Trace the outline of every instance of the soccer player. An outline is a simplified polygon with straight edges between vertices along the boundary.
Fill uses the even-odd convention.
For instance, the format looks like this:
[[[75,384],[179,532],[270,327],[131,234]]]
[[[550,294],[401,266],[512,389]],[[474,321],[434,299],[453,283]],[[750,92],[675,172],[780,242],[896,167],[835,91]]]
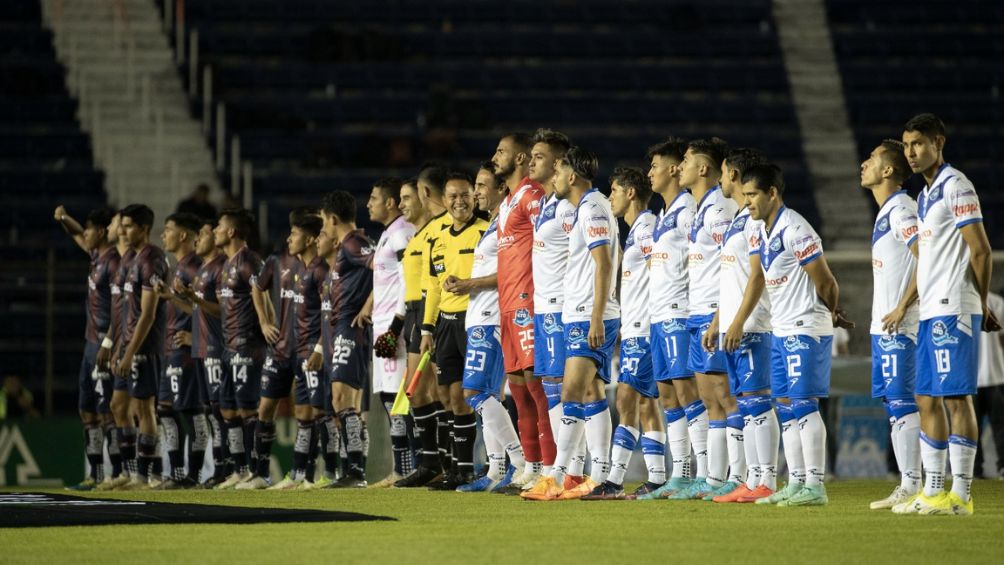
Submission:
[[[992,267],[990,246],[983,225],[979,199],[973,185],[962,172],[945,162],[943,153],[946,140],[944,123],[932,114],[919,114],[905,124],[903,136],[906,157],[913,172],[923,174],[926,185],[918,200],[919,218],[919,241],[917,279],[920,306],[917,357],[917,399],[921,421],[921,455],[925,476],[923,490],[916,498],[893,508],[894,512],[907,513],[971,515],[974,509],[970,490],[978,438],[978,429],[973,406],[973,397],[976,393],[979,344],[975,331],[995,331],[1001,327],[986,302]],[[951,463],[952,491],[944,492],[944,474],[946,454]]]
[[[265,356],[265,343],[254,304],[253,292],[258,274],[262,271],[263,263],[258,255],[247,247],[247,243],[254,226],[253,216],[243,209],[229,209],[222,212],[214,233],[216,243],[227,256],[223,269],[220,291],[222,324],[224,340],[224,374],[220,392],[221,413],[225,421],[229,451],[234,462],[234,472],[215,488],[221,490],[229,489],[252,478],[248,449],[253,440],[247,429],[256,416],[260,395],[262,366]]]
[[[659,393],[653,375],[650,345],[649,286],[649,261],[653,243],[652,236],[657,217],[647,208],[652,194],[650,182],[640,168],[616,168],[611,179],[610,204],[614,215],[624,220],[630,228],[622,257],[620,294],[621,318],[620,374],[618,380],[616,400],[620,422],[614,433],[610,473],[607,479],[582,500],[613,500],[626,498],[623,487],[624,477],[633,452],[640,437],[649,479],[634,492],[635,496],[652,492],[666,482],[665,455],[665,427],[658,399]]]
[[[112,391],[111,376],[106,367],[98,366],[97,355],[103,342],[112,338],[108,334],[113,313],[112,307],[111,282],[119,265],[119,254],[109,237],[109,229],[114,213],[109,209],[99,208],[90,212],[83,227],[68,214],[62,204],[55,209],[54,218],[81,249],[90,256],[86,317],[85,345],[78,378],[78,409],[84,429],[85,451],[91,474],[79,484],[70,488],[74,490],[92,490],[105,481],[103,458],[105,441],[104,424],[110,416],[109,403]],[[119,469],[109,479],[117,478],[122,469],[119,463]],[[109,437],[109,451],[111,455],[112,447]]]
[[[496,172],[504,179],[509,191],[499,208],[498,227],[498,261],[507,267],[498,271],[498,292],[501,311],[501,342],[509,387],[516,405],[520,437],[527,463],[527,469],[519,469],[519,475],[513,478],[514,486],[522,486],[537,480],[543,467],[553,464],[555,449],[548,411],[547,395],[540,379],[535,377],[534,364],[536,326],[534,322],[534,276],[532,254],[534,224],[540,210],[540,203],[545,193],[541,183],[550,181],[553,168],[550,164],[568,148],[567,137],[553,132],[540,132],[532,139],[526,133],[511,133],[501,138],[492,159]],[[528,176],[532,165],[532,149],[549,165],[534,168],[532,176]]]
[[[394,329],[392,333],[396,337],[403,327],[404,317],[396,315],[405,307],[402,262],[408,244],[415,234],[415,225],[409,224],[400,209],[402,181],[395,178],[385,178],[374,182],[367,205],[370,220],[382,224],[384,228],[375,248],[373,267],[374,273],[372,307],[373,333],[374,338]],[[374,488],[389,487],[413,471],[414,463],[409,435],[410,417],[392,415],[391,410],[403,378],[407,360],[404,340],[396,340],[395,354],[387,358],[378,357],[375,347],[373,354],[373,390],[378,393],[388,418],[393,460],[393,469],[390,475],[369,487]]]
[[[651,309],[651,336],[653,369],[667,426],[667,439],[673,464],[671,476],[665,484],[651,493],[639,495],[640,500],[664,498],[691,486],[691,447],[693,443],[699,477],[706,475],[707,463],[706,441],[708,424],[707,411],[699,398],[692,371],[688,367],[690,336],[686,326],[688,315],[688,270],[689,238],[696,209],[695,197],[680,185],[681,164],[687,149],[686,141],[671,137],[649,148],[647,155],[650,165],[648,176],[653,190],[665,202],[653,232],[653,249],[650,260],[650,288],[659,290],[650,293]]]
[[[336,260],[330,271],[332,311],[333,339],[325,353],[331,364],[330,386],[332,406],[340,425],[341,438],[347,454],[348,466],[346,474],[331,486],[337,488],[366,488],[364,460],[364,424],[358,408],[370,369],[371,334],[369,329],[359,322],[359,315],[373,288],[372,265],[374,244],[356,225],[356,201],[350,193],[336,190],[324,198],[322,209],[325,233],[339,246]]]
[[[750,254],[759,257],[764,271],[766,289],[770,303],[772,334],[772,395],[778,402],[785,453],[791,475],[787,486],[768,497],[756,499],[756,503],[784,506],[825,505],[828,501],[824,484],[826,443],[826,430],[818,408],[818,399],[828,396],[830,375],[833,328],[836,324],[852,327],[838,312],[839,289],[825,259],[820,238],[808,222],[798,213],[784,206],[783,198],[784,184],[781,170],[774,164],[762,164],[751,168],[744,174],[742,190],[752,219],[764,222],[750,243]]]
[[[444,289],[458,295],[469,294],[469,303],[465,320],[467,347],[462,386],[465,400],[482,419],[484,440],[488,459],[488,470],[485,476],[457,488],[461,492],[491,492],[503,485],[507,474],[511,477],[517,469],[522,470],[525,464],[522,447],[510,417],[499,398],[504,382],[505,375],[499,323],[500,302],[497,287],[498,257],[498,221],[499,207],[507,191],[504,177],[496,173],[496,166],[491,162],[484,162],[475,178],[474,197],[479,209],[491,214],[491,222],[475,247],[473,265],[469,278],[453,276],[446,280]],[[508,453],[513,465],[506,471],[505,460]]]
[[[123,341],[124,329],[127,321],[128,305],[122,290],[127,278],[135,252],[129,244],[121,220],[121,214],[117,213],[109,226],[109,233],[115,237],[115,244],[120,256],[118,268],[110,282],[112,315],[108,335],[111,339],[111,343],[107,340],[103,341],[96,360],[99,367],[105,367],[112,373],[113,387],[110,406],[115,428],[111,429],[115,439],[109,445],[117,445],[118,456],[123,472],[107,486],[99,486],[98,490],[125,488],[131,481],[131,476],[135,475],[137,467],[136,454],[136,431],[135,422],[129,411],[128,377],[115,374],[115,362],[124,346]],[[115,457],[110,451],[110,459],[114,462]]]
[[[609,456],[612,426],[602,385],[598,387],[599,398],[588,411],[585,404],[587,390],[596,387],[594,380],[609,383],[611,359],[620,324],[620,313],[616,295],[616,272],[613,267],[619,262],[618,226],[608,201],[592,184],[598,168],[597,158],[587,150],[574,146],[557,162],[553,179],[558,198],[568,199],[577,210],[569,239],[569,256],[564,280],[565,296],[563,315],[566,356],[562,393],[563,412],[557,444],[558,451],[551,474],[544,476],[530,489],[520,495],[529,500],[557,500],[564,492],[564,481],[570,461],[584,433],[592,460],[591,476],[594,486],[605,481],[609,470]],[[587,416],[596,422],[586,431]]]
[[[724,195],[734,201],[739,210],[724,235],[720,252],[721,270],[719,308],[710,331],[704,335],[704,350],[714,350],[717,346],[723,351],[728,372],[730,393],[736,398],[742,418],[743,454],[735,442],[728,443],[731,472],[737,482],[744,481],[731,493],[714,496],[712,501],[748,503],[775,493],[780,428],[770,399],[770,367],[771,333],[769,305],[764,289],[763,270],[758,255],[749,256],[749,239],[759,232],[761,222],[752,220],[742,193],[742,175],[751,168],[765,162],[764,156],[758,151],[747,149],[730,150],[722,166],[721,187]],[[746,477],[739,477],[737,458],[745,457],[747,470]],[[735,426],[730,423],[730,434],[734,434]]]
[[[441,232],[431,248],[432,268],[436,275],[427,291],[422,329],[421,352],[433,351],[436,359],[438,385],[448,389],[453,418],[453,451],[452,464],[441,481],[429,487],[436,490],[451,490],[473,481],[473,449],[476,436],[476,416],[465,400],[462,386],[467,348],[466,315],[470,296],[452,291],[451,277],[467,279],[471,277],[476,245],[488,228],[488,222],[475,214],[472,178],[464,171],[449,171],[446,177],[443,200],[451,220],[449,227]]]
[[[154,212],[143,204],[131,204],[120,211],[120,221],[126,240],[135,253],[122,289],[127,314],[121,337],[122,345],[115,372],[119,377],[127,377],[130,400],[130,412],[139,418],[139,431],[136,446],[138,452],[136,473],[129,484],[121,488],[143,489],[159,485],[158,471],[153,468],[155,459],[159,459],[156,411],[157,382],[163,365],[163,349],[166,326],[165,305],[160,302],[155,286],[167,276],[168,264],[163,251],[149,242],[150,233],[154,219]]]
[[[201,228],[201,221],[190,213],[176,213],[167,218],[162,236],[165,251],[174,255],[176,263],[171,282],[161,281],[154,286],[162,301],[166,302],[166,321],[167,331],[165,337],[166,365],[159,385],[157,414],[171,469],[171,475],[158,488],[164,490],[191,488],[197,485],[209,436],[208,424],[204,412],[204,403],[190,345],[183,342],[180,332],[190,331],[192,321],[190,304],[171,289],[176,285],[186,287],[192,284],[203,261],[195,249],[196,235]],[[187,434],[189,441],[188,466],[186,470],[183,450]]]
[[[901,143],[894,140],[884,140],[861,165],[861,185],[872,192],[879,207],[872,236],[873,295],[871,328],[872,356],[872,396],[883,400],[891,426],[891,443],[901,475],[900,483],[887,498],[870,503],[871,509],[886,509],[907,501],[920,489],[920,418],[915,397],[916,375],[916,343],[918,327],[916,264],[918,230],[917,204],[900,186],[912,173]]]

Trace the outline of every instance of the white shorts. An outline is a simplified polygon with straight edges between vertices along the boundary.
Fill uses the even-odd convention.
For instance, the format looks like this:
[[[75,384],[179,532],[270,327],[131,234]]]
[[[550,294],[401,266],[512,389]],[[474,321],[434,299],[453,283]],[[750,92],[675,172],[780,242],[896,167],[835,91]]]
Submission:
[[[397,394],[407,367],[407,355],[403,339],[398,339],[396,358],[381,358],[376,356],[375,351],[372,355],[372,392]]]

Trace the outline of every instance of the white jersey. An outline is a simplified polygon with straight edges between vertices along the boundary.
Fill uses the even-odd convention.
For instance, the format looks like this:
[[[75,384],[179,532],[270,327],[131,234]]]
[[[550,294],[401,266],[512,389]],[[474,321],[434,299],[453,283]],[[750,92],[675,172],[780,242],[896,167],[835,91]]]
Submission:
[[[720,254],[721,268],[719,310],[719,328],[723,334],[730,328],[735,319],[743,300],[745,290],[751,274],[749,241],[759,234],[763,222],[751,219],[748,209],[743,208],[735,217],[724,235]],[[744,324],[743,329],[744,333],[762,333],[771,331],[768,293],[765,291]]]
[[[821,240],[817,233],[801,215],[783,206],[778,212],[771,234],[767,235],[765,223],[760,226],[759,232],[750,243],[750,254],[759,254],[764,271],[766,291],[769,295],[773,334],[781,337],[793,335],[833,336],[832,315],[818,295],[813,282],[803,267],[822,256],[823,252]]]
[[[572,229],[569,235],[568,258],[564,281],[565,300],[563,310],[563,322],[590,321],[594,300],[596,265],[591,253],[594,248],[605,245],[609,250],[611,261],[609,292],[602,320],[611,320],[619,318],[620,313],[616,293],[617,266],[619,259],[619,244],[618,223],[612,212],[609,201],[595,188],[591,188],[583,195],[575,212]]]
[[[660,213],[653,234],[653,249],[650,262],[650,287],[651,319],[653,323],[688,317],[688,271],[687,266],[689,247],[688,239],[696,208],[696,201],[688,191],[681,191],[667,207]]]
[[[470,294],[465,326],[468,329],[475,326],[483,326],[487,325],[496,326],[500,324],[499,306],[499,295],[497,287],[474,290]],[[498,268],[498,217],[495,217],[475,247],[473,264],[471,274],[471,279],[497,274]]]
[[[373,255],[373,308],[372,315],[374,331],[378,334],[388,329],[398,311],[403,310],[404,296],[404,286],[402,260],[405,248],[415,233],[415,226],[405,221],[404,216],[400,216],[385,228],[379,239]]]
[[[946,163],[939,170],[931,186],[925,187],[919,197],[919,239],[918,286],[921,321],[941,316],[951,316],[963,314],[982,314],[982,306],[970,265],[970,251],[959,230],[962,226],[982,221],[980,203],[973,185],[964,174]]]
[[[544,199],[534,225],[532,259],[534,290],[534,314],[562,312],[564,301],[564,280],[567,263],[569,234],[574,221],[575,209],[567,200],[558,199],[554,193]]]
[[[696,215],[689,234],[688,270],[689,282],[689,316],[698,316],[714,314],[719,304],[720,274],[720,245],[724,239],[724,235],[735,216],[738,206],[731,198],[726,198],[717,184],[706,192],[697,207]]]
[[[621,307],[621,339],[633,337],[646,337],[650,335],[649,274],[647,262],[651,256],[653,241],[653,234],[656,218],[652,211],[645,210],[635,220],[629,232],[626,242],[621,265],[620,301]]]
[[[895,309],[906,292],[916,265],[916,259],[910,250],[918,235],[917,203],[902,190],[889,196],[880,209],[874,225],[872,239],[873,297],[870,333],[876,335],[884,334],[882,318]],[[909,307],[900,325],[899,333],[916,336],[918,329],[919,306],[915,303]]]

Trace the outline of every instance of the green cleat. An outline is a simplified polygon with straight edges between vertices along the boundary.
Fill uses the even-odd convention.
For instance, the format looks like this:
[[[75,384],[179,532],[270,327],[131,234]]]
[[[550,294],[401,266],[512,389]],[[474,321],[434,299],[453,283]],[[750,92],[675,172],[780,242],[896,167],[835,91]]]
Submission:
[[[754,502],[757,504],[771,504],[776,505],[781,502],[787,500],[803,488],[803,484],[789,482],[783,489],[777,491],[768,497],[758,499]]]
[[[828,499],[825,487],[823,484],[812,486],[805,486],[786,500],[778,502],[777,506],[784,507],[807,506],[820,506],[828,504]]]
[[[707,483],[705,478],[700,477],[695,479],[688,488],[679,490],[667,497],[670,500],[685,500],[700,499],[712,492],[713,488]]]
[[[96,481],[91,477],[87,477],[81,482],[75,485],[65,487],[65,490],[70,491],[91,491],[96,489],[97,485]]]
[[[689,488],[692,483],[692,479],[683,477],[673,477],[657,489],[645,494],[641,494],[634,498],[637,500],[650,500],[665,499],[677,491]]]
[[[713,501],[714,497],[728,495],[741,485],[732,481],[728,481],[716,488],[702,498],[705,501]]]

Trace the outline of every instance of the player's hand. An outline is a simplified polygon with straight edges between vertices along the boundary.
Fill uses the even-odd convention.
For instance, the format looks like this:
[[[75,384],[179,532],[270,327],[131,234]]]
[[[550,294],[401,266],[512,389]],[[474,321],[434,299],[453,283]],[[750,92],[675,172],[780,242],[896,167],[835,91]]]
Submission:
[[[267,323],[260,324],[262,333],[266,340],[270,344],[274,344],[278,342],[280,335],[279,328],[273,324]]]
[[[192,336],[191,332],[185,331],[179,331],[175,333],[173,340],[173,344],[175,348],[178,348],[192,345]]]
[[[100,347],[97,353],[96,358],[96,364],[98,368],[104,371],[109,370],[109,364],[111,357],[112,350],[109,348]]]
[[[884,332],[891,335],[897,333],[900,324],[905,316],[906,311],[898,306],[896,308],[884,316],[881,321]]]
[[[743,329],[743,324],[739,324],[737,319],[729,328],[726,332],[721,346],[724,351],[731,353],[739,349],[744,334]]]
[[[588,334],[588,343],[591,349],[598,350],[602,347],[605,342],[605,327],[601,319],[598,324],[594,321],[590,321],[590,328]]]
[[[459,278],[454,275],[449,275],[444,281],[442,286],[445,291],[453,293],[456,285],[460,280]]]
[[[64,206],[60,205],[55,208],[54,214],[54,218],[57,222],[61,222],[67,214]]]
[[[173,290],[176,295],[186,300],[187,301],[191,301],[194,296],[194,292],[191,288],[187,286],[178,278],[173,281]]]
[[[420,348],[420,352],[423,356],[427,352],[432,352],[434,349],[434,343],[432,335],[423,335],[421,341]]]
[[[323,355],[314,351],[306,361],[306,370],[313,372],[319,371],[322,367],[323,361]]]
[[[163,299],[167,299],[171,298],[173,294],[170,288],[161,280],[157,280],[154,284],[154,290],[157,294],[159,298]]]
[[[982,328],[983,332],[995,332],[1001,330],[1001,325],[994,312],[988,309],[984,309],[984,314]]]
[[[837,309],[833,316],[833,323],[834,327],[840,327],[846,329],[851,329],[855,327],[855,323],[847,318],[844,311],[841,309]]]
[[[702,346],[705,351],[709,352],[713,352],[717,349],[718,335],[717,327],[713,332],[711,327],[702,335]]]
[[[118,377],[123,378],[131,375],[133,363],[133,355],[129,353],[125,353],[120,360],[117,366],[115,373]]]

